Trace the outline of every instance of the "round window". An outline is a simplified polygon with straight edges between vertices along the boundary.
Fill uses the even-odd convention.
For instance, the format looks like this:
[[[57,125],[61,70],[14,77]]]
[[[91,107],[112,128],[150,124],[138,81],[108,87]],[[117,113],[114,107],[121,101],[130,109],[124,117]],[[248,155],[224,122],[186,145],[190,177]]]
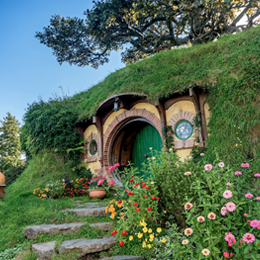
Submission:
[[[191,136],[193,132],[193,128],[192,124],[188,121],[181,121],[176,125],[175,129],[175,133],[178,138],[182,140],[186,140]]]
[[[89,147],[89,151],[91,155],[95,155],[97,152],[97,142],[94,140],[93,139],[90,143]]]

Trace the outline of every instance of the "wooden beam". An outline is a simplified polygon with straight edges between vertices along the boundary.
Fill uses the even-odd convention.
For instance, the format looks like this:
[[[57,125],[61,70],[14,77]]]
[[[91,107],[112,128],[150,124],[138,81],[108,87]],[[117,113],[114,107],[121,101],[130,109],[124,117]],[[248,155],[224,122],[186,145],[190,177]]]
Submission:
[[[101,167],[103,167],[103,126],[101,118],[98,116],[93,116],[92,119],[93,123],[96,125],[98,132],[98,150],[99,160],[101,164]]]
[[[161,124],[162,134],[162,140],[163,144],[165,142],[165,138],[163,134],[163,130],[166,125],[166,115],[165,111],[164,106],[161,101],[158,100],[156,103],[156,107],[159,113],[160,117]]]

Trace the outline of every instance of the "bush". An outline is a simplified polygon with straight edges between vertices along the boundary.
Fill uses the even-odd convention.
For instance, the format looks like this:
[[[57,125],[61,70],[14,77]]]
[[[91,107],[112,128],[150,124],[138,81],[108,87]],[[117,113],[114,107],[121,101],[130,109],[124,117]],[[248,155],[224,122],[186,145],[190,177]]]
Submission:
[[[25,169],[25,166],[21,166],[17,167],[14,167],[10,168],[6,171],[4,173],[6,180],[6,186],[8,186],[14,182],[22,173]]]

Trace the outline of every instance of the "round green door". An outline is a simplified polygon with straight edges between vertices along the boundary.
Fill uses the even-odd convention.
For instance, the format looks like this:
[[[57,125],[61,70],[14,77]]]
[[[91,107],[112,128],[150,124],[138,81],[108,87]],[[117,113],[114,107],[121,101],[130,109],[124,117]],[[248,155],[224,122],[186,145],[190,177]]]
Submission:
[[[162,147],[162,141],[160,135],[157,130],[153,126],[149,125],[146,125],[138,132],[134,141],[132,152],[132,161],[135,167],[138,167],[140,171],[142,168],[142,163],[148,159],[145,156],[147,153],[149,157],[151,157],[151,153],[150,146],[154,150],[160,151]]]

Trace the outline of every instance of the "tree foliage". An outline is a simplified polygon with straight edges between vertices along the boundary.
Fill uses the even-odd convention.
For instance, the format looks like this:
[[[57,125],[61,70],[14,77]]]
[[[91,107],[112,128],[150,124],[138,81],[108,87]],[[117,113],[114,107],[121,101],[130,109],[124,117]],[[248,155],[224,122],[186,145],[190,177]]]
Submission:
[[[20,129],[20,125],[18,121],[8,112],[6,117],[3,118],[3,120],[0,120],[1,125],[0,128],[0,171],[4,172],[8,169],[12,167],[18,167],[22,165],[23,165],[23,161],[20,159],[21,151],[20,136],[19,138]]]
[[[240,1],[234,0],[157,0],[98,0],[94,2],[93,9],[85,11],[86,19],[72,18],[66,18],[56,15],[51,18],[49,26],[43,28],[43,32],[37,32],[36,37],[42,43],[51,48],[59,63],[68,62],[80,66],[90,65],[96,68],[109,60],[108,58],[112,50],[126,49],[122,52],[122,61],[127,64],[132,63],[161,51],[185,44],[189,42],[193,44],[211,41],[225,33],[231,33],[249,28],[255,24],[259,23],[260,9],[260,3],[256,0],[244,0]],[[244,25],[238,24],[244,16],[247,20]]]

